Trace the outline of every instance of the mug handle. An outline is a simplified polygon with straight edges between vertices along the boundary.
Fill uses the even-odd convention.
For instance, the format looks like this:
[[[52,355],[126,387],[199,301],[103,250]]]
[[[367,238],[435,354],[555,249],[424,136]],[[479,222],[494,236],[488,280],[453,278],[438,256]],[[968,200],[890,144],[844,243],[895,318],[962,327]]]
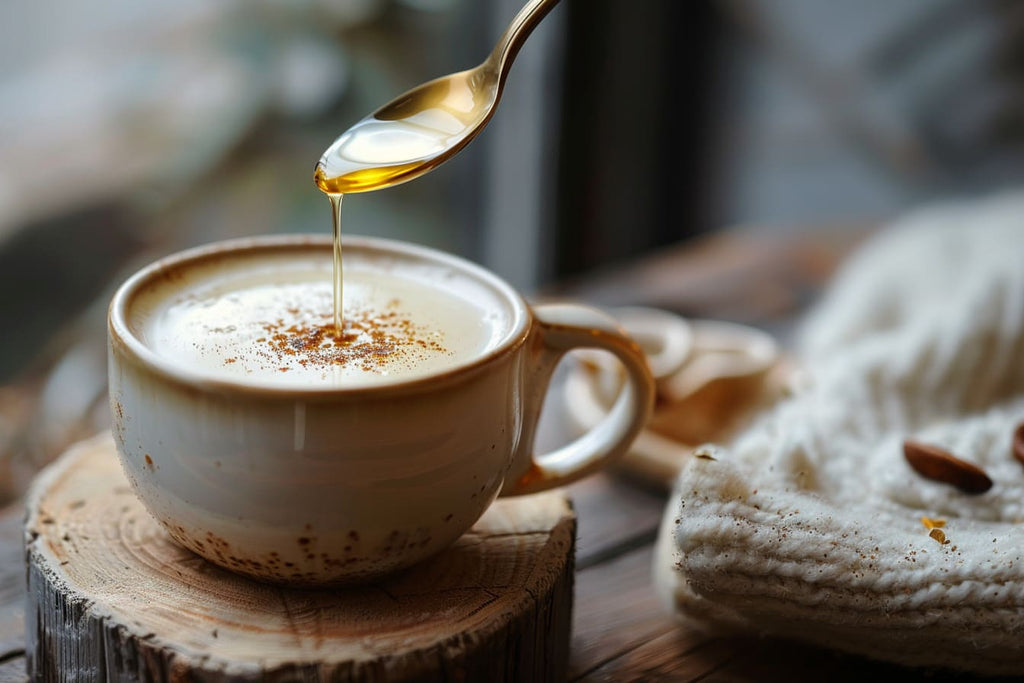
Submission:
[[[596,309],[576,304],[533,305],[534,323],[527,341],[528,356],[523,385],[525,391],[522,436],[500,496],[513,496],[533,493],[570,483],[594,472],[623,454],[648,421],[653,408],[655,383],[641,347],[626,334],[614,318]],[[610,351],[620,360],[626,371],[626,382],[611,410],[598,425],[572,442],[556,450],[539,456],[533,453],[534,438],[543,403],[555,368],[566,352],[576,348],[590,348]]]

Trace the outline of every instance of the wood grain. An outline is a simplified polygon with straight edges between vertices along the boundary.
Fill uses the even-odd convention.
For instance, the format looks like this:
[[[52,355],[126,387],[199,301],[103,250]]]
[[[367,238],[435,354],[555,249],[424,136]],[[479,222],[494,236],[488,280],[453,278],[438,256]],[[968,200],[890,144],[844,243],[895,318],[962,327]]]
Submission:
[[[680,627],[665,605],[655,594],[651,579],[653,549],[648,545],[608,562],[578,572],[576,587],[576,606],[573,618],[573,633],[569,675],[571,680],[584,679],[607,663],[663,635],[679,631]],[[702,638],[694,633],[689,639],[700,642]]]
[[[576,562],[579,570],[617,556],[641,545],[653,543],[658,529],[667,499],[665,494],[635,486],[629,482],[604,473],[600,473],[573,484],[568,490],[579,518]]]
[[[29,494],[26,530],[29,599],[26,620],[28,674],[36,679],[63,680],[73,676],[154,680],[198,679],[205,680],[560,680],[565,678],[572,594],[575,517],[561,492],[498,501],[468,533],[443,554],[391,579],[363,587],[319,591],[292,589],[258,583],[215,567],[173,543],[136,500],[121,472],[109,435],[78,444],[40,477]]]
[[[697,681],[727,664],[736,654],[725,641],[708,639],[682,629],[675,629],[661,635],[589,672],[582,680],[589,682],[637,680],[652,681],[660,680]],[[762,680],[755,677],[752,681]]]

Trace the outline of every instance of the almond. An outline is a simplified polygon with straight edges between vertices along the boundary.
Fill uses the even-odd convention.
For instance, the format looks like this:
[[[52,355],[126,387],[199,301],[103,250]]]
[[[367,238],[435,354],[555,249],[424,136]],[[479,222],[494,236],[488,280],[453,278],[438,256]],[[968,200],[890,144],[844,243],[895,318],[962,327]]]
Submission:
[[[904,455],[909,465],[920,475],[931,480],[949,484],[966,493],[979,494],[988,491],[992,486],[992,481],[982,469],[953,455],[938,447],[906,439],[903,444]]]

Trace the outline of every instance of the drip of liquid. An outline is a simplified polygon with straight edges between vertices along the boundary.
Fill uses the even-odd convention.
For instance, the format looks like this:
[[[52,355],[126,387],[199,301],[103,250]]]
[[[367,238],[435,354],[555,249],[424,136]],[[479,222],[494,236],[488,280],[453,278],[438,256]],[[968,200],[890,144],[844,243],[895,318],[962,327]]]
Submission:
[[[343,197],[342,193],[332,193],[327,195],[332,207],[333,229],[333,320],[335,337],[341,339],[343,334],[343,294],[341,224],[341,208]]]

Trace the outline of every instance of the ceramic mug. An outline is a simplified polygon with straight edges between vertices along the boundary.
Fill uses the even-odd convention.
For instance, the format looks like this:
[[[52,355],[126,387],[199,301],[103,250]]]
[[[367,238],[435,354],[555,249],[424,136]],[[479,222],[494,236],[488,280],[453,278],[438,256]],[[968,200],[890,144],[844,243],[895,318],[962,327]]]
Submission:
[[[157,354],[142,337],[138,298],[161,281],[186,277],[194,267],[282,252],[330,254],[330,240],[279,236],[220,243],[179,253],[143,268],[118,289],[109,308],[109,376],[113,431],[123,469],[141,501],[177,542],[218,565],[264,580],[304,584],[344,583],[371,579],[413,564],[444,549],[471,527],[496,497],[527,494],[566,484],[597,470],[626,449],[650,416],[655,387],[641,350],[609,316],[584,306],[561,304],[530,306],[509,285],[481,267],[439,251],[388,240],[349,237],[344,243],[345,257],[388,258],[404,263],[444,267],[493,291],[510,323],[500,340],[478,356],[423,377],[375,386],[280,388],[216,379]],[[623,363],[628,380],[607,418],[583,437],[550,454],[533,453],[534,433],[552,372],[567,350],[583,347],[608,350]]]

